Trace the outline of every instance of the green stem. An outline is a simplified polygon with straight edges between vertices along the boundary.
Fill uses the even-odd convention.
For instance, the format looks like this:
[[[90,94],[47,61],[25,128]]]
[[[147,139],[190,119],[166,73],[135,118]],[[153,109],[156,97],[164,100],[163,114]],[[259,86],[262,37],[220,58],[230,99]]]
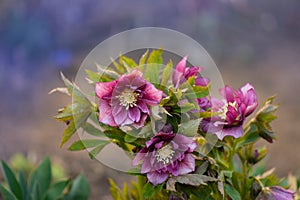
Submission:
[[[228,161],[230,170],[234,170],[234,163],[233,158],[236,152],[236,144],[235,140],[230,140],[231,148],[229,148],[229,152]]]
[[[141,200],[145,199],[143,197],[143,190],[146,180],[144,176],[138,175],[137,177],[138,191],[139,195],[139,199]]]

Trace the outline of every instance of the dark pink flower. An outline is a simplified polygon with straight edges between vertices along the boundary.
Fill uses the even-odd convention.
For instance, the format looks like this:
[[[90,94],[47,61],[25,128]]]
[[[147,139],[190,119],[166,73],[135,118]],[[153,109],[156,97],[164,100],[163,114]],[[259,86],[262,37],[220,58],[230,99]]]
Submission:
[[[147,117],[150,113],[148,106],[153,106],[158,104],[162,98],[162,91],[156,89],[153,85],[142,78],[142,74],[139,70],[134,70],[129,74],[123,75],[117,80],[110,82],[102,82],[96,83],[95,90],[96,94],[99,98],[99,121],[105,124],[112,126],[117,126],[132,125],[138,128],[143,126],[145,121]]]
[[[154,185],[162,183],[171,175],[175,176],[187,174],[195,170],[195,160],[192,154],[197,145],[192,139],[180,134],[168,133],[160,132],[150,140],[146,142],[146,146],[137,154],[133,161],[133,165],[136,166],[142,162],[141,173],[146,174],[149,181]]]
[[[253,86],[248,83],[242,87],[238,90],[235,90],[227,86],[220,91],[224,98],[223,100],[219,100],[215,98],[211,98],[211,106],[212,106],[211,110],[215,112],[219,112],[221,114],[210,119],[206,119],[202,121],[202,130],[205,132],[211,132],[217,135],[221,140],[226,136],[232,136],[235,138],[241,137],[244,133],[242,126],[244,122],[246,117],[250,115],[256,108],[258,104],[256,94],[254,90]]]
[[[173,73],[172,80],[175,87],[176,88],[178,88],[180,84],[184,83],[187,79],[193,76],[197,76],[200,71],[202,71],[203,68],[199,67],[188,67],[187,69],[186,64],[187,56],[185,56],[176,66],[175,70]],[[198,81],[199,85],[203,84],[204,82],[208,80],[208,79],[199,78],[199,80],[196,78],[195,82],[196,86]]]

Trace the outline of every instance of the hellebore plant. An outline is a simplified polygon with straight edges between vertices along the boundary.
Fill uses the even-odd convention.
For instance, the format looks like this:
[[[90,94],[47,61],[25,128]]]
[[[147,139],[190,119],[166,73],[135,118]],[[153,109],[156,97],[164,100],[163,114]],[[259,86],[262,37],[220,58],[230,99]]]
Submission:
[[[257,96],[253,86],[248,83],[236,90],[228,86],[220,89],[222,100],[210,95],[210,85],[214,83],[200,73],[206,68],[189,66],[187,56],[182,59],[174,68],[171,60],[167,63],[163,62],[162,49],[158,49],[151,52],[147,51],[138,62],[121,54],[118,61],[113,61],[114,66],[109,68],[98,67],[99,73],[87,70],[87,79],[93,89],[95,101],[90,101],[91,97],[84,94],[77,86],[61,75],[66,87],[53,90],[66,93],[74,98],[72,104],[61,109],[55,119],[64,122],[68,126],[63,134],[61,147],[80,129],[87,135],[92,135],[91,139],[84,139],[77,141],[70,145],[69,150],[74,151],[88,149],[91,158],[95,158],[107,144],[112,143],[125,151],[132,161],[132,169],[126,173],[137,176],[137,182],[132,182],[130,186],[125,183],[123,189],[120,188],[110,179],[112,197],[117,200],[124,199],[231,199],[235,200],[262,199],[282,199],[291,200],[296,198],[299,191],[299,182],[296,178],[280,179],[273,174],[273,170],[266,170],[262,161],[267,153],[266,148],[257,146],[257,142],[261,140],[272,143],[276,136],[271,128],[270,124],[276,117],[275,113],[279,105],[273,104],[274,97],[267,99],[250,119],[258,106]]]

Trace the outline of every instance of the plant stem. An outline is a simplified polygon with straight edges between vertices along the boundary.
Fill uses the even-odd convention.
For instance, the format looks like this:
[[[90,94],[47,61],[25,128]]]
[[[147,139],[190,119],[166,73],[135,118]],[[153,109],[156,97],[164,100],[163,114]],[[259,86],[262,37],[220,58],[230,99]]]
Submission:
[[[144,176],[138,175],[137,178],[138,187],[139,199],[142,200],[143,200],[143,189],[145,184],[145,180],[146,181]]]

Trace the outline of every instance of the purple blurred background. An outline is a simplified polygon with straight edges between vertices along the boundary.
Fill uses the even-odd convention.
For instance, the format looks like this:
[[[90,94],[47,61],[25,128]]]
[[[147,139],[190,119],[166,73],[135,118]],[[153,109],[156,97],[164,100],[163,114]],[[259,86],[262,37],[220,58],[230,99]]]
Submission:
[[[0,159],[7,159],[16,152],[35,152],[41,159],[45,154],[65,161],[69,170],[74,174],[84,170],[91,183],[98,186],[93,188],[93,199],[100,195],[107,195],[107,176],[118,177],[120,182],[129,178],[102,165],[96,161],[89,160],[86,152],[78,153],[68,152],[65,148],[59,149],[59,144],[64,125],[57,122],[52,118],[56,113],[57,109],[71,100],[61,95],[47,95],[51,89],[62,85],[59,75],[59,71],[63,71],[70,79],[74,78],[77,69],[85,57],[98,43],[115,34],[132,28],[150,26],[164,27],[176,30],[188,35],[204,46],[216,63],[223,76],[224,82],[235,87],[239,87],[246,82],[251,82],[255,87],[262,103],[263,99],[274,94],[278,96],[277,100],[281,105],[278,115],[279,119],[274,124],[274,128],[279,138],[273,145],[269,145],[270,153],[268,160],[268,167],[276,166],[278,175],[285,175],[291,171],[299,175],[300,163],[300,129],[298,125],[300,94],[297,86],[300,82],[300,11],[300,1],[294,0],[272,0],[267,1],[253,0],[221,0],[217,1],[201,0],[189,0],[184,2],[179,0],[151,1],[91,0],[87,1],[75,0],[60,1],[32,0],[25,1],[9,0],[1,0],[0,5],[0,88],[2,93],[0,103]]]

